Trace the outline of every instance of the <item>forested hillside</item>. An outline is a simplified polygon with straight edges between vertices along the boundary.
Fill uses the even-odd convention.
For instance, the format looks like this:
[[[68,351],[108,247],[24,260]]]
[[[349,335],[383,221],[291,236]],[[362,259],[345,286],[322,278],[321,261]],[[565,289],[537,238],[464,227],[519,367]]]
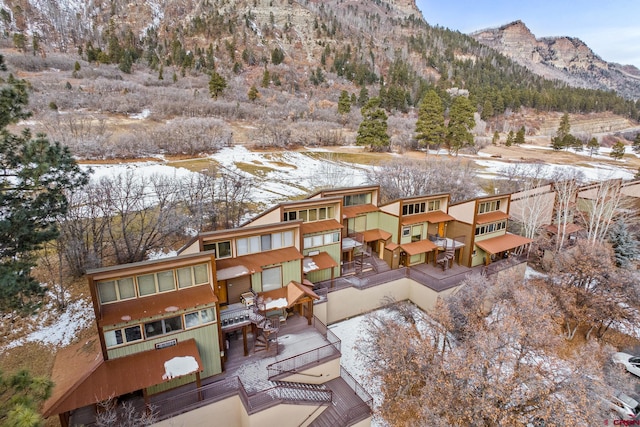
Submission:
[[[388,111],[404,111],[417,105],[428,88],[435,87],[446,101],[448,97],[446,90],[453,87],[467,90],[475,108],[487,119],[524,106],[545,111],[566,111],[575,113],[610,111],[634,119],[638,119],[638,105],[607,91],[569,88],[565,83],[547,81],[465,35],[438,27],[430,26],[412,1],[392,1],[370,0],[354,3],[335,0],[329,1],[257,0],[249,1],[217,0],[177,2],[157,1],[138,5],[121,1],[100,2],[84,5],[52,1],[34,3],[4,0],[0,5],[2,11],[3,45],[16,47],[27,55],[42,55],[61,52],[94,64],[116,64],[124,75],[135,74],[141,66],[149,67],[159,80],[177,80],[188,75],[208,75],[215,70],[227,81],[235,81],[247,92],[251,86],[276,86],[294,96],[317,97],[336,100],[342,88],[362,99],[363,91],[380,95],[382,106]]]

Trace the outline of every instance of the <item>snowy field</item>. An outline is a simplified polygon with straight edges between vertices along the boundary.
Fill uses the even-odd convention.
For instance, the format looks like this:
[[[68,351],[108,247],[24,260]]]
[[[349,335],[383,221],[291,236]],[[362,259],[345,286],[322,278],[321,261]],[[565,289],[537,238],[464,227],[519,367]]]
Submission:
[[[341,187],[367,185],[366,172],[371,166],[343,162],[332,159],[329,150],[318,148],[299,151],[256,152],[247,150],[244,146],[237,145],[225,148],[209,157],[222,167],[254,179],[252,199],[266,208],[287,200],[307,195],[322,187]],[[152,161],[103,165],[90,165],[93,170],[92,179],[131,172],[147,177],[153,174],[165,175],[180,178],[196,173],[185,168],[170,166],[160,156],[157,162]],[[597,162],[601,159],[608,159],[608,156],[600,154],[593,157],[586,164],[576,165],[545,164],[546,176],[550,176],[557,171],[579,170],[584,174],[586,179],[592,181],[616,178],[632,179],[635,172],[624,168],[624,161],[618,166]],[[503,175],[503,171],[514,163],[489,158],[487,154],[481,152],[473,160],[480,167],[478,178],[498,179]],[[539,163],[518,163],[525,168],[539,167]],[[434,155],[447,155],[446,151],[441,150]],[[250,175],[246,170],[253,168],[257,170]],[[356,152],[363,147],[348,147]],[[531,146],[532,149],[546,149],[545,147]],[[601,153],[607,152],[603,147]],[[90,167],[84,164],[85,169]]]
[[[278,203],[309,194],[318,188],[330,186],[341,187],[365,185],[367,166],[341,162],[323,158],[329,155],[327,150],[317,149],[310,149],[304,152],[283,151],[273,152],[255,152],[247,150],[244,146],[225,147],[209,157],[223,168],[246,176],[254,180],[252,199],[266,207],[272,206]],[[80,165],[86,170],[92,168],[91,179],[98,180],[102,177],[113,176],[132,172],[146,178],[155,174],[181,178],[197,173],[181,167],[168,166],[164,160],[160,158],[157,162],[151,161],[102,165]],[[247,166],[256,168],[256,174],[246,173]]]

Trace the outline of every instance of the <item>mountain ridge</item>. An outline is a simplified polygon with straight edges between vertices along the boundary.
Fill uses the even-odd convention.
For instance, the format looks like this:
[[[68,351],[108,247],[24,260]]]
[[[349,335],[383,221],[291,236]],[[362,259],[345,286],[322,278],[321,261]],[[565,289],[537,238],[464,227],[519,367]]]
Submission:
[[[477,41],[484,45],[494,49],[529,69],[533,72],[546,78],[563,81],[573,86],[586,88],[611,89],[628,98],[640,99],[640,70],[632,65],[623,65],[605,61],[580,39],[576,37],[566,36],[536,37],[522,20],[517,20],[498,27],[479,30],[469,34]]]

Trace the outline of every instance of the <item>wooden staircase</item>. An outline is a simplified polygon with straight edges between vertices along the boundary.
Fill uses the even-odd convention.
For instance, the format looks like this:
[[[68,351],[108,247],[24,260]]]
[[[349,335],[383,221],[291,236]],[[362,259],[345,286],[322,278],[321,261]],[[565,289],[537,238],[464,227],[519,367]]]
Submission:
[[[280,381],[273,381],[277,386],[279,397],[281,399],[293,403],[311,403],[330,404],[332,401],[332,392],[323,384],[314,384]]]
[[[250,314],[249,318],[254,326],[254,352],[267,351],[270,349],[270,342],[275,340],[277,344],[277,336],[280,323],[279,318],[268,318],[257,310],[255,307],[254,309]]]

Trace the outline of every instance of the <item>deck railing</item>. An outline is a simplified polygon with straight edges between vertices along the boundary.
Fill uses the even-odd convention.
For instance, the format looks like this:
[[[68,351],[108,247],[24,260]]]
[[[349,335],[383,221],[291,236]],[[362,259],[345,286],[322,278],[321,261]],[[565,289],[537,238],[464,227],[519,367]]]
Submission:
[[[234,376],[204,386],[199,389],[192,389],[165,399],[152,402],[152,407],[156,408],[158,421],[176,416],[200,407],[214,403],[235,395],[239,396],[248,414],[253,414],[286,401],[305,401],[305,398],[293,399],[291,391],[296,389],[295,385],[290,386],[282,384],[250,394],[246,390],[239,377]],[[317,403],[330,403],[333,398],[332,390],[313,390],[314,399],[308,400]]]
[[[508,258],[493,262],[487,266],[485,268],[483,272],[486,276],[490,276],[497,273],[527,262],[528,258],[527,253],[523,254],[517,255],[512,255]]]
[[[304,368],[320,362],[328,358],[341,354],[341,340],[329,329],[318,318],[314,317],[313,322],[315,328],[327,339],[328,344],[274,363],[267,366],[268,376],[270,380],[279,375],[286,373],[295,373]]]
[[[371,413],[373,402],[373,398],[348,371],[341,366],[340,374],[342,378],[363,402],[363,403],[351,408],[348,413],[341,416],[346,425],[349,423],[367,418]]]

